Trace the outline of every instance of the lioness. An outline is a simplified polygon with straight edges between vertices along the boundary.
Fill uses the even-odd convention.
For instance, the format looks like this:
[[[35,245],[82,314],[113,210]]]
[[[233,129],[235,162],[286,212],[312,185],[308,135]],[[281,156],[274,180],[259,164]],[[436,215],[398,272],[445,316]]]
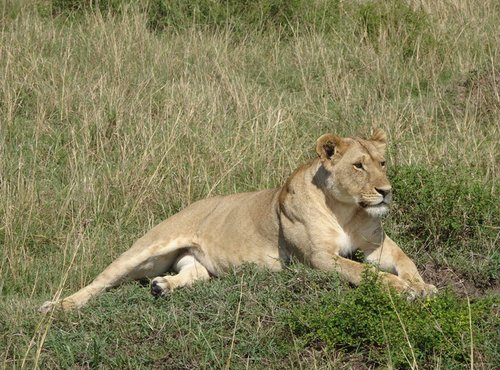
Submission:
[[[424,296],[436,292],[436,287],[424,282],[411,259],[384,233],[380,217],[388,212],[392,189],[386,175],[385,151],[387,138],[383,130],[376,128],[369,139],[345,138],[330,134],[323,135],[316,142],[317,158],[297,169],[280,188],[210,198],[198,201],[154,227],[101,273],[92,283],[65,299],[46,302],[39,309],[45,313],[55,305],[68,309],[81,307],[92,297],[127,280],[151,278],[151,292],[155,295],[162,295],[176,288],[189,286],[198,280],[207,280],[245,262],[252,262],[275,271],[293,257],[315,268],[327,271],[336,271],[351,283],[359,284],[364,265],[347,258],[356,250],[363,251],[366,260],[389,272],[380,272],[381,280],[399,291],[403,291],[413,296]],[[176,274],[163,276],[168,271]]]

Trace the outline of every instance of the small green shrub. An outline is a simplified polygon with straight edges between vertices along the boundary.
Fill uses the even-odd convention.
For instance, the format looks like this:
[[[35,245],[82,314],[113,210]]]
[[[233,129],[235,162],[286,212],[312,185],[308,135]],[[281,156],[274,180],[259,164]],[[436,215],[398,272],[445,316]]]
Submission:
[[[498,201],[498,188],[493,189],[489,186],[483,184],[459,169],[432,169],[420,166],[402,166],[393,169],[390,178],[395,192],[394,207],[391,218],[387,222],[389,230],[396,232],[398,241],[407,247],[413,244],[421,250],[427,251],[440,259],[446,259],[459,271],[467,274],[474,279],[476,284],[483,285],[491,284],[499,278],[498,266],[499,254],[494,246],[498,233],[497,228],[500,221],[500,205]],[[467,260],[472,254],[483,261],[483,268],[469,271]],[[437,250],[442,256],[436,256]]]
[[[469,311],[467,302],[458,298],[451,292],[445,292],[434,298],[420,301],[409,302],[402,296],[387,291],[372,273],[367,271],[360,286],[342,296],[327,293],[317,301],[300,304],[286,321],[292,331],[302,342],[304,346],[322,346],[347,352],[360,351],[367,362],[378,365],[391,365],[395,369],[411,368],[413,361],[423,368],[432,368],[438,360],[444,368],[459,368],[470,362],[471,324],[473,328],[473,344],[483,343],[485,338],[495,334],[483,332],[478,329],[493,316],[491,301],[487,303],[480,301],[472,303]]]
[[[500,212],[500,206],[492,189],[459,170],[440,170],[419,166],[404,166],[395,168],[390,176],[393,187],[395,191],[396,214],[395,218],[405,226],[405,233],[414,238],[442,245],[459,245],[464,243],[472,245],[485,233],[489,236],[494,236],[494,224],[499,222]]]

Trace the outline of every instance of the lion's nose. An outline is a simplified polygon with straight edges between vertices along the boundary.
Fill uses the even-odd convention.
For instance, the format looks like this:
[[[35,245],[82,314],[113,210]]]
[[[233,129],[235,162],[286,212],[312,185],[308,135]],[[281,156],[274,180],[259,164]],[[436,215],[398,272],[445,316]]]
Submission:
[[[392,189],[391,187],[387,187],[383,188],[375,188],[375,190],[385,198],[385,197],[391,193]]]

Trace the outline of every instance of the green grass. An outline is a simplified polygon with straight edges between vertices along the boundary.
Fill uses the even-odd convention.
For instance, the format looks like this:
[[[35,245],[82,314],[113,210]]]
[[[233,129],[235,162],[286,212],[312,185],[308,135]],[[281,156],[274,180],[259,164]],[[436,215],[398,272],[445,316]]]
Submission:
[[[68,368],[77,367],[148,368],[243,367],[258,368],[498,368],[499,219],[498,184],[498,144],[500,111],[498,49],[500,8],[495,1],[470,0],[458,3],[388,1],[341,2],[337,1],[291,2],[283,9],[281,1],[227,2],[225,12],[212,3],[196,20],[181,8],[185,2],[99,2],[57,1],[24,1],[5,1],[0,7],[0,361],[2,368]],[[428,281],[437,285],[442,293],[430,301],[407,303],[380,290],[371,279],[355,290],[334,277],[296,265],[276,275],[247,266],[230,275],[173,293],[169,298],[154,300],[146,287],[131,283],[103,295],[79,312],[41,316],[36,307],[56,294],[67,295],[91,281],[101,270],[151,227],[196,200],[207,196],[279,186],[293,169],[314,155],[314,142],[323,132],[363,136],[374,127],[384,127],[390,138],[388,158],[395,195],[394,211],[386,221],[387,232],[410,254]],[[433,323],[448,329],[436,340]],[[166,3],[177,12],[161,12]],[[199,8],[208,1],[190,2]]]
[[[328,293],[313,301],[303,303],[296,308],[288,322],[294,334],[307,346],[324,344],[328,349],[336,349],[342,352],[361,352],[366,362],[379,366],[387,366],[399,369],[420,367],[425,368],[433,368],[438,364],[447,369],[469,367],[474,368],[474,351],[480,352],[486,358],[496,361],[487,364],[494,367],[498,366],[498,359],[494,360],[497,347],[489,347],[497,339],[498,329],[498,298],[480,298],[473,302],[462,300],[449,291],[445,291],[435,298],[409,303],[404,297],[391,293],[387,293],[374,276],[366,276],[363,282],[357,289],[347,292],[340,296]]]
[[[470,367],[474,362],[485,368],[496,368],[499,364],[497,343],[499,298],[479,297],[470,302],[447,290],[431,300],[409,302],[394,293],[389,294],[371,277],[365,280],[359,288],[353,289],[342,282],[335,275],[317,272],[300,265],[293,265],[281,273],[270,274],[251,266],[244,266],[228,276],[197,284],[191,289],[177,290],[166,298],[154,299],[147,289],[137,284],[129,284],[101,297],[79,312],[57,313],[52,317],[37,316],[34,320],[18,321],[8,313],[29,314],[31,308],[19,303],[14,307],[7,307],[2,325],[18,334],[6,350],[8,367],[26,361],[27,367],[33,367],[38,349],[38,334],[30,345],[31,335],[50,324],[38,362],[40,368],[61,367],[149,368],[156,367],[179,368],[221,368],[228,364],[233,368],[305,368],[329,366],[336,369],[344,364],[372,366],[391,366],[398,369],[409,368],[415,363],[425,369],[440,365],[448,369]]]
[[[483,183],[479,178],[471,177],[470,170],[458,167],[444,168],[439,170],[433,170],[420,166],[400,166],[391,171],[392,186],[397,189],[392,217],[386,223],[395,238],[405,245],[408,252],[415,255],[428,255],[421,259],[421,263],[435,263],[435,269],[444,269],[449,268],[458,276],[473,283],[478,288],[486,288],[496,284],[499,280],[500,255],[497,247],[498,237],[498,226],[500,219],[500,202],[498,202],[498,186]]]

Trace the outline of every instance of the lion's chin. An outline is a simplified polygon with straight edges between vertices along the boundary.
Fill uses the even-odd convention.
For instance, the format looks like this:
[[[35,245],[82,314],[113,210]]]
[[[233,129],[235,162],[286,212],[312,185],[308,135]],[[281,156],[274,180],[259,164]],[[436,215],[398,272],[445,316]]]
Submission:
[[[381,217],[385,216],[389,212],[389,208],[387,204],[385,203],[381,203],[376,205],[363,207],[363,208],[370,216],[375,217]]]

